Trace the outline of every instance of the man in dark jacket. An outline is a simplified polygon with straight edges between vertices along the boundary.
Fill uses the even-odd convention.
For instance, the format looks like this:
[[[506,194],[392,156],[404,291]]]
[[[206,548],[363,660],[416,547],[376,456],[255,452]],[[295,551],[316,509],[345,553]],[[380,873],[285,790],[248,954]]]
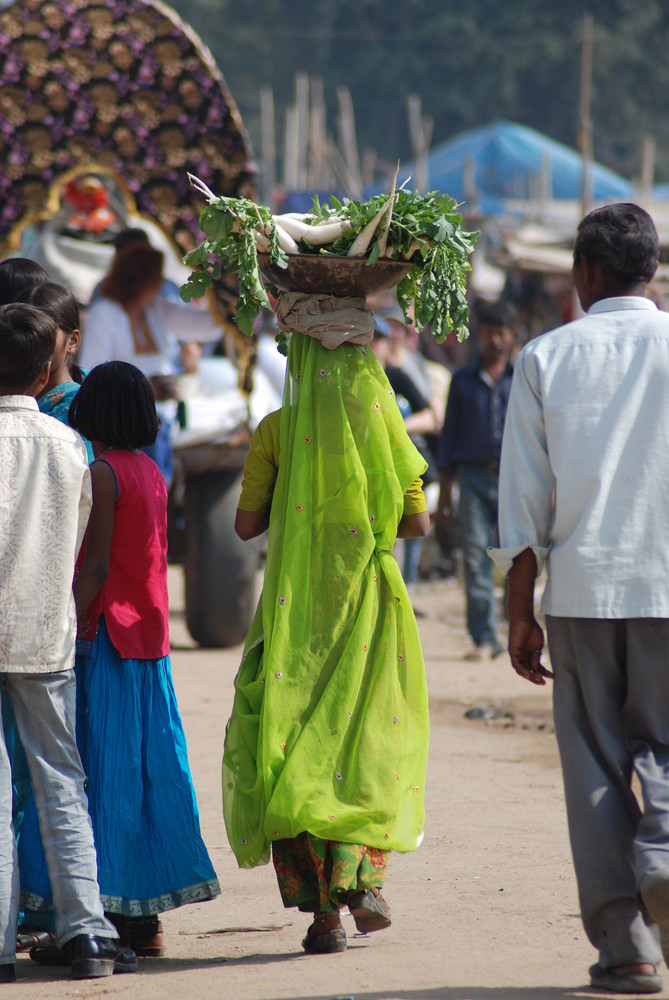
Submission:
[[[480,659],[486,647],[494,658],[504,651],[497,635],[493,566],[486,552],[496,539],[499,466],[503,431],[513,372],[511,357],[516,338],[516,310],[507,302],[485,303],[476,310],[479,358],[455,372],[451,382],[445,416],[438,447],[437,464],[440,474],[440,496],[437,517],[447,526],[452,516],[454,484],[458,482],[460,526],[466,589],[467,627],[474,644],[466,659]]]

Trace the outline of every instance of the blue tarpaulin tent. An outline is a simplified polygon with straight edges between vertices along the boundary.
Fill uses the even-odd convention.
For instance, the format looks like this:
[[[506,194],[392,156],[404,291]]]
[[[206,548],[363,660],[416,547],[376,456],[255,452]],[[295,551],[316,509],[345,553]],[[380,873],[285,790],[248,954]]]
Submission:
[[[537,199],[542,196],[558,200],[578,200],[581,194],[582,176],[582,157],[578,152],[545,136],[531,128],[505,121],[499,121],[489,125],[464,132],[434,148],[428,157],[428,189],[441,191],[486,213],[500,211],[505,201]],[[624,200],[632,197],[632,186],[627,180],[605,167],[594,164],[591,173],[592,199],[596,202]],[[415,164],[407,163],[400,166],[400,182],[415,170]],[[370,189],[369,193],[387,190],[386,182]]]

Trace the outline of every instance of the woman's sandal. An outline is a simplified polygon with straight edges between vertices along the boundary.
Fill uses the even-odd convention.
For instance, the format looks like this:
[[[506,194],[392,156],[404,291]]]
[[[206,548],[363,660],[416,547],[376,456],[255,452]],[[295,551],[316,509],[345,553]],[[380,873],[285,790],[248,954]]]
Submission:
[[[341,925],[331,929],[319,930],[325,923],[322,917],[329,917],[330,914],[320,914],[315,917],[314,923],[309,928],[306,936],[302,942],[302,946],[307,954],[328,954],[342,952],[347,949],[346,932]]]
[[[162,957],[165,953],[163,926],[157,915],[142,917],[127,917],[119,914],[105,913],[107,917],[117,930],[122,946],[133,950],[138,957]]]
[[[348,897],[347,902],[350,912],[354,919],[357,929],[361,933],[367,933],[384,929],[391,925],[390,908],[378,889],[371,889],[366,891],[355,892]]]
[[[55,943],[55,934],[37,926],[29,924],[23,924],[18,928],[16,949],[17,953],[29,951],[31,948],[38,947],[43,948]]]
[[[128,921],[130,934],[130,948],[140,957],[160,957],[165,954],[163,924],[157,917],[132,918]]]

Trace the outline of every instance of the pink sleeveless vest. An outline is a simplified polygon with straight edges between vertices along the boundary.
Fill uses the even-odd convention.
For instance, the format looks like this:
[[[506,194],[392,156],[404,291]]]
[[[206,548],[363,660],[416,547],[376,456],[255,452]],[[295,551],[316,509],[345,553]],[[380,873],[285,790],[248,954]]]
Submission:
[[[122,658],[155,659],[169,655],[167,572],[167,493],[163,477],[154,462],[143,453],[114,449],[101,458],[114,470],[118,485],[118,496],[115,509],[108,578],[80,624],[78,639],[85,641],[94,638],[99,617],[103,613],[111,641]]]

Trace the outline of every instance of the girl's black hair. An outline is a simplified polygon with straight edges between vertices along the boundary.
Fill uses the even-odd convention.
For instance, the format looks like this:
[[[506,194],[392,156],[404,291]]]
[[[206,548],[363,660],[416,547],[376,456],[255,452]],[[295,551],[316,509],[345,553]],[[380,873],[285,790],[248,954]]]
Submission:
[[[51,281],[50,275],[41,265],[27,258],[17,257],[19,258],[8,258],[0,262],[0,305],[8,304],[16,301],[24,290],[33,286]]]
[[[52,318],[42,311],[30,305],[9,303],[0,307],[0,388],[14,388],[22,390],[32,385],[51,358],[55,347],[57,330],[56,325]]]
[[[154,396],[150,383],[135,365],[120,361],[111,361],[92,368],[74,397],[67,417],[71,426],[87,439],[126,449],[142,448],[154,443],[161,425],[156,412]]]
[[[18,298],[18,301],[27,302],[41,309],[49,315],[69,339],[75,330],[80,330],[80,317],[78,303],[71,291],[63,286],[53,282],[47,282],[38,285],[34,285],[24,290]],[[71,376],[75,382],[82,384],[84,376],[80,368],[72,359],[68,357],[67,366]]]

